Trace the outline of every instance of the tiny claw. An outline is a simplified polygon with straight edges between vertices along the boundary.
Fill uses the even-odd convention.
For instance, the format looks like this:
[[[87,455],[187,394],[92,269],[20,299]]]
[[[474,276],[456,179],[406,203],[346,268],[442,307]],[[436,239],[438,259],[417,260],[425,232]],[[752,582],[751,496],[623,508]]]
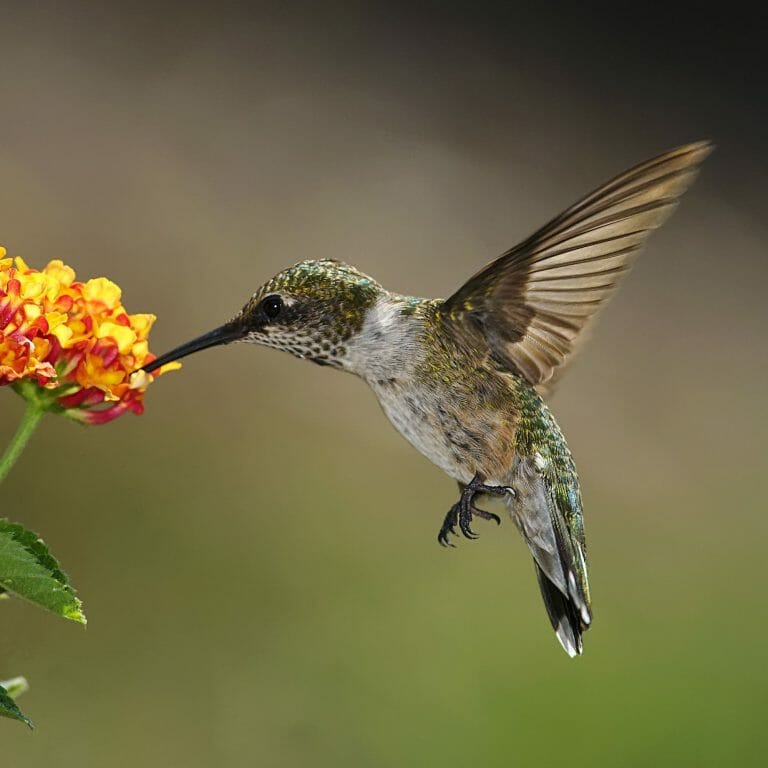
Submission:
[[[445,517],[437,538],[438,542],[443,546],[455,547],[455,545],[450,541],[449,536],[456,535],[455,527],[459,520],[458,505],[454,505],[449,511]]]
[[[437,540],[440,545],[444,547],[450,546],[451,548],[456,546],[450,542],[449,535],[455,535],[455,530],[453,526],[449,526],[446,521],[441,529],[438,535]]]
[[[501,518],[494,513],[481,509],[477,508],[473,506],[471,509],[472,514],[477,516],[483,519],[489,520],[493,520],[497,525],[501,525]]]
[[[481,492],[498,497],[510,494],[513,498],[517,495],[513,487],[485,485],[481,474],[477,473],[467,485],[460,484],[461,490],[461,498],[448,512],[438,535],[438,542],[443,546],[455,546],[449,540],[449,535],[456,535],[455,528],[457,524],[464,537],[471,540],[479,538],[478,534],[473,531],[471,527],[472,518],[476,516],[488,520],[493,520],[499,527],[502,519],[496,514],[477,508],[472,503],[473,497]]]
[[[460,521],[460,528],[463,535],[468,539],[477,539],[478,535],[471,529],[470,525],[471,519],[471,515],[468,515],[465,519],[464,515]]]
[[[478,486],[477,490],[490,495],[499,496],[503,496],[507,494],[511,495],[513,498],[517,495],[515,490],[509,486],[492,486],[482,485]]]

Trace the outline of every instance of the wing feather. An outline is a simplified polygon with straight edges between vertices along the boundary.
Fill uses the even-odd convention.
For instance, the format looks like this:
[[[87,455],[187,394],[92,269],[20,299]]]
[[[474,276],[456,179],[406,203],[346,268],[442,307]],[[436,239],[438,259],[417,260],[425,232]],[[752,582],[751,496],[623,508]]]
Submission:
[[[669,217],[682,193],[690,186],[701,163],[713,149],[709,143],[701,142],[677,148],[634,167],[599,188],[480,271],[444,303],[442,315],[447,322],[484,338],[494,355],[542,389],[573,354],[589,321],[613,294],[622,276],[628,271],[649,235]]]

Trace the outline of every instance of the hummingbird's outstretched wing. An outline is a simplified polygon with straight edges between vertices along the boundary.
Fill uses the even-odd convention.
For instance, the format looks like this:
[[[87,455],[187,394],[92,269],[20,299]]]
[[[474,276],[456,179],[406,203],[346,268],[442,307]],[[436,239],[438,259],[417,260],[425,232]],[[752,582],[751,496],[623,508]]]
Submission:
[[[627,271],[649,234],[663,223],[673,210],[679,197],[691,185],[700,164],[713,149],[709,143],[701,142],[679,147],[630,169],[584,198],[524,241],[482,269],[443,304],[442,317],[456,329],[485,339],[494,356],[542,390],[573,353],[588,322],[612,295],[623,273]]]

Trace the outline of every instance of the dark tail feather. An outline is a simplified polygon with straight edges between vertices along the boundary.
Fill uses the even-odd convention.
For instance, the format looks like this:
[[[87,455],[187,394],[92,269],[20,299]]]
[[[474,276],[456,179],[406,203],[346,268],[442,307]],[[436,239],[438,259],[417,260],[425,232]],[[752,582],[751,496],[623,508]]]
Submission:
[[[582,632],[587,628],[582,622],[578,608],[572,599],[564,595],[546,575],[534,560],[538,580],[543,599],[552,625],[561,644],[571,658],[582,653]]]

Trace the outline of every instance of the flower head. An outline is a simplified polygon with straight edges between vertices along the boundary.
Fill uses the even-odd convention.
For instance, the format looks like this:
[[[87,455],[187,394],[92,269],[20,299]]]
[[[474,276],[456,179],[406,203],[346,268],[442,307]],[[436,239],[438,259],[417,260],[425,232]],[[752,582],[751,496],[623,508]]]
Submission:
[[[155,359],[148,349],[148,338],[155,316],[148,314],[129,315],[122,306],[120,287],[103,277],[77,282],[74,270],[58,260],[51,261],[42,271],[30,268],[21,258],[5,258],[6,250],[0,247],[0,386],[12,385],[25,397],[44,402],[49,409],[61,411],[74,418],[90,424],[105,423],[128,411],[140,414],[143,410],[143,393],[156,375],[180,366],[170,363],[151,375],[136,370]]]

